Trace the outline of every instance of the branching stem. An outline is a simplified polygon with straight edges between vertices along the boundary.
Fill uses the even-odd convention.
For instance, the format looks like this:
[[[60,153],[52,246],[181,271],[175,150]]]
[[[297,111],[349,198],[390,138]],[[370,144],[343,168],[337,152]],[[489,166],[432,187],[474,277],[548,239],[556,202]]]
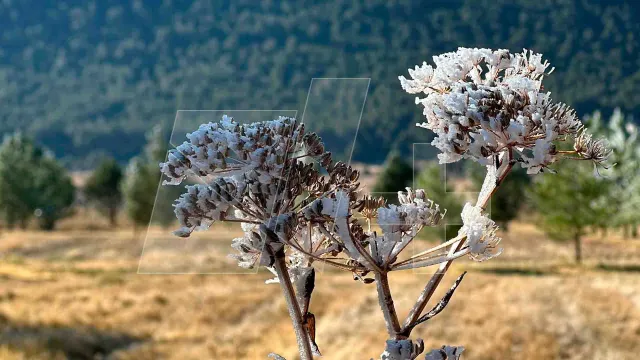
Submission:
[[[303,320],[300,308],[295,296],[295,293],[288,272],[285,260],[284,251],[280,251],[274,255],[275,260],[274,267],[284,295],[292,322],[300,354],[301,360],[312,360],[312,352],[311,350],[309,336],[304,326]]]
[[[418,321],[427,304],[433,295],[436,289],[444,277],[453,260],[449,260],[440,264],[437,270],[430,279],[419,296],[402,326],[401,335],[408,337]],[[505,167],[499,173],[496,185],[492,190],[479,205],[484,209],[499,186],[511,170],[513,166],[511,148],[503,158],[500,168]],[[465,243],[466,237],[453,244],[449,252],[449,257],[462,249]],[[496,163],[495,166],[500,165]]]
[[[390,339],[396,339],[401,329],[394,303],[390,290],[387,273],[385,272],[379,272],[375,271],[375,276],[378,298],[384,317]]]

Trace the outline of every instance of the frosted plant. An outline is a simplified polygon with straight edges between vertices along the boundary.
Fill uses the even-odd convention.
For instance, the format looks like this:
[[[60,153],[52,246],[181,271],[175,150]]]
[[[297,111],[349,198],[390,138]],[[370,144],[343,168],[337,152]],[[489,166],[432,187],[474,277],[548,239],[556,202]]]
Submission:
[[[514,55],[506,50],[475,49],[460,48],[456,51],[433,57],[435,68],[426,63],[409,70],[410,79],[400,76],[401,86],[409,93],[424,96],[416,98],[416,104],[422,104],[427,121],[417,125],[432,130],[436,135],[432,144],[442,152],[438,155],[441,163],[455,162],[463,158],[473,159],[483,164],[493,163],[495,155],[513,151],[515,160],[520,161],[530,174],[538,173],[557,160],[558,156],[567,154],[557,149],[555,142],[574,136],[578,145],[572,153],[601,164],[608,154],[600,142],[592,140],[582,129],[582,124],[577,118],[574,110],[562,103],[553,102],[549,92],[544,90],[542,83],[544,76],[552,72],[547,61],[542,61],[542,55],[527,51]]]
[[[486,165],[487,175],[476,204],[467,204],[462,213],[464,224],[456,237],[410,256],[405,251],[422,228],[437,226],[447,213],[422,190],[407,189],[398,193],[399,206],[360,193],[359,173],[344,163],[334,162],[317,135],[309,132],[295,118],[282,118],[243,126],[225,115],[220,122],[205,124],[187,136],[187,141],[170,152],[166,163],[160,164],[167,185],[178,185],[191,176],[197,176],[203,183],[186,186],[186,191],[175,203],[175,213],[182,226],[174,233],[184,238],[219,221],[240,222],[244,235],[231,241],[232,257],[244,268],[267,267],[276,277],[266,282],[281,286],[290,313],[301,359],[308,360],[321,354],[315,335],[315,316],[311,311],[311,300],[315,285],[315,264],[322,263],[349,273],[363,284],[374,284],[389,337],[380,358],[388,360],[416,360],[425,350],[422,340],[409,338],[413,329],[435,317],[445,309],[466,274],[461,273],[441,299],[427,312],[427,305],[454,260],[463,257],[478,261],[491,259],[501,252],[496,224],[485,213],[486,205],[501,182],[518,161],[532,172],[543,170],[560,156],[589,159],[601,164],[609,153],[601,143],[588,137],[572,111],[564,105],[552,103],[548,93],[542,90],[542,77],[548,65],[535,54],[512,55],[505,51],[461,49],[435,58],[436,69],[426,64],[409,72],[414,80],[401,79],[403,87],[411,93],[424,93],[427,97],[418,101],[425,106],[426,123],[421,125],[437,133],[433,144],[441,150],[440,160],[446,162],[469,158]],[[389,272],[433,266],[439,266],[402,322],[396,311],[388,277]],[[459,359],[464,348],[446,346],[424,354],[426,360]],[[578,138],[574,151],[556,151],[555,141],[566,140],[570,136]],[[372,231],[372,223],[379,225],[380,231]],[[363,222],[355,219],[356,212],[364,218]],[[284,359],[272,352],[271,358]]]
[[[497,256],[502,252],[496,224],[486,216],[485,209],[491,197],[516,163],[520,163],[530,175],[541,172],[561,158],[593,161],[596,166],[606,167],[611,153],[604,140],[593,138],[576,116],[574,111],[565,104],[553,102],[549,92],[545,91],[542,83],[544,76],[551,73],[548,62],[542,60],[542,56],[526,50],[518,55],[505,50],[476,49],[460,48],[456,51],[433,57],[434,67],[426,63],[409,70],[410,79],[399,77],[403,89],[411,94],[422,94],[415,102],[422,105],[427,121],[416,125],[433,131],[436,136],[431,143],[442,152],[438,156],[440,163],[456,162],[462,159],[472,159],[486,166],[487,172],[476,205],[466,204],[462,212],[463,225],[456,237],[435,248],[421,253],[425,255],[445,246],[449,246],[446,261],[440,263],[438,269],[423,290],[405,322],[403,335],[407,335],[414,326],[435,315],[443,308],[442,301],[429,313],[421,315],[427,303],[452,262],[466,248],[472,260],[483,261]],[[459,359],[464,348],[446,346],[427,353],[426,360]],[[573,150],[563,151],[558,149],[558,142],[573,140]],[[451,296],[461,280],[462,275],[446,295]]]

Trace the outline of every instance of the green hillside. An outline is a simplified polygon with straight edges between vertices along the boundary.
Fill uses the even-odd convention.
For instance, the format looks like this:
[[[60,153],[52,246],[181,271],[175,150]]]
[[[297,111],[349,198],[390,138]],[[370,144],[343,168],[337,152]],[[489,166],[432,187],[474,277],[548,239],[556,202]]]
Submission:
[[[99,0],[87,1],[2,0],[0,10],[0,134],[22,129],[50,148],[72,168],[91,168],[100,154],[111,154],[123,162],[141,150],[145,131],[152,123],[173,123],[177,109],[303,109],[312,77],[371,77],[371,82],[354,157],[359,161],[381,162],[394,145],[407,153],[413,141],[428,142],[427,131],[414,131],[412,124],[420,120],[421,112],[410,96],[401,91],[397,76],[432,56],[460,46],[506,48],[516,51],[526,47],[545,54],[556,70],[546,83],[556,97],[576,107],[581,115],[602,108],[605,113],[616,107],[637,115],[640,110],[640,49],[640,2],[632,0],[517,0],[419,1],[399,0],[345,1],[183,1]],[[316,126],[337,152],[348,152],[355,124],[327,113]]]

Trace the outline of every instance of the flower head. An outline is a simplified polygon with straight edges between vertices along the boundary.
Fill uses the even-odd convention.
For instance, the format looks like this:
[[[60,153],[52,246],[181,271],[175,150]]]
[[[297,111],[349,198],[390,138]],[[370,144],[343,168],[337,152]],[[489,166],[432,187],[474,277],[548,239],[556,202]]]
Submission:
[[[441,212],[439,205],[427,198],[424,190],[420,189],[414,191],[410,188],[406,188],[406,192],[398,192],[399,205],[390,204],[377,210],[378,218],[377,216],[378,224],[382,230],[383,236],[373,236],[371,240],[374,246],[373,256],[381,263],[386,262],[393,262],[397,256],[417,234],[424,226],[431,227],[437,226],[445,215],[446,211]]]
[[[578,155],[580,155],[583,159],[592,161],[597,165],[602,165],[606,167],[605,163],[609,158],[611,156],[612,150],[608,148],[606,141],[602,139],[593,139],[592,135],[588,133],[585,129],[581,129],[578,136],[575,138],[574,149]]]
[[[456,51],[433,57],[434,67],[426,63],[409,71],[410,79],[399,77],[403,89],[409,93],[425,95],[416,99],[416,103],[423,105],[426,122],[417,125],[434,131],[436,136],[432,143],[442,152],[438,156],[441,163],[455,162],[463,158],[473,159],[485,165],[492,162],[494,155],[507,151],[514,151],[520,154],[520,161],[529,173],[536,173],[557,160],[556,148],[553,142],[564,139],[568,136],[576,136],[582,125],[571,108],[564,104],[553,102],[548,91],[544,90],[542,83],[544,76],[550,73],[548,61],[542,61],[542,56],[526,50],[522,53],[513,54],[506,50],[500,50],[460,48]]]
[[[502,248],[497,247],[501,240],[496,234],[498,228],[493,220],[482,214],[482,209],[478,206],[474,206],[467,202],[464,207],[461,215],[464,226],[460,229],[460,233],[466,235],[468,243],[470,257],[474,260],[479,261],[487,260],[497,256],[502,252]]]

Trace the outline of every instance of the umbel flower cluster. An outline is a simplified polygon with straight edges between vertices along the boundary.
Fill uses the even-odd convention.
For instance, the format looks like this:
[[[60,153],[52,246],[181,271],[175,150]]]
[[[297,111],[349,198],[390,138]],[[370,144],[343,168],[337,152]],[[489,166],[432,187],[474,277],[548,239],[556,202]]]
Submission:
[[[415,101],[424,107],[423,113],[427,121],[417,125],[433,131],[436,136],[432,144],[442,152],[438,156],[441,163],[455,162],[463,158],[473,159],[483,164],[490,163],[495,155],[507,151],[515,151],[519,155],[516,159],[532,174],[538,173],[557,160],[558,155],[562,153],[555,145],[556,141],[571,137],[577,139],[574,153],[584,159],[589,159],[600,163],[607,158],[606,148],[583,132],[583,126],[572,109],[565,104],[553,102],[550,92],[545,91],[542,83],[545,75],[550,74],[549,63],[542,60],[542,55],[527,51],[515,55],[506,50],[500,50],[459,48],[456,52],[447,53],[433,57],[434,67],[425,63],[409,70],[410,79],[399,77],[403,89],[411,94],[421,94]]]
[[[232,240],[232,258],[243,268],[267,267],[276,277],[266,283],[279,283],[293,323],[301,359],[308,360],[321,354],[315,335],[315,317],[310,308],[315,282],[315,264],[323,263],[347,272],[363,284],[374,284],[389,337],[380,360],[413,360],[422,355],[428,360],[458,360],[464,348],[447,346],[425,353],[423,341],[410,339],[411,332],[417,326],[432,319],[446,307],[466,273],[461,274],[446,293],[429,311],[425,309],[453,261],[464,256],[479,262],[490,259],[502,252],[495,222],[488,217],[485,209],[491,197],[517,161],[532,172],[540,172],[561,156],[605,162],[608,151],[601,140],[594,140],[586,132],[572,110],[565,105],[552,103],[540,82],[549,64],[533,53],[513,55],[504,50],[460,49],[434,58],[436,68],[425,64],[410,71],[412,81],[400,77],[403,88],[412,93],[424,93],[426,97],[417,101],[424,105],[427,122],[421,125],[437,133],[433,144],[441,150],[441,163],[469,158],[486,165],[486,177],[476,203],[466,203],[461,216],[464,223],[457,236],[438,245],[409,255],[406,250],[422,228],[438,226],[446,213],[422,189],[398,191],[398,205],[386,204],[385,200],[361,194],[358,171],[341,162],[334,162],[317,134],[305,132],[304,125],[289,117],[244,125],[225,115],[220,122],[204,124],[168,155],[167,162],[160,164],[167,185],[178,185],[189,179],[197,179],[175,203],[175,213],[182,226],[174,234],[184,238],[219,221],[240,223],[244,235]],[[396,311],[388,278],[389,272],[433,266],[439,266],[416,300],[405,320],[401,321]],[[558,151],[555,141],[574,139],[574,150]],[[284,359],[276,354],[270,354],[273,358]]]

